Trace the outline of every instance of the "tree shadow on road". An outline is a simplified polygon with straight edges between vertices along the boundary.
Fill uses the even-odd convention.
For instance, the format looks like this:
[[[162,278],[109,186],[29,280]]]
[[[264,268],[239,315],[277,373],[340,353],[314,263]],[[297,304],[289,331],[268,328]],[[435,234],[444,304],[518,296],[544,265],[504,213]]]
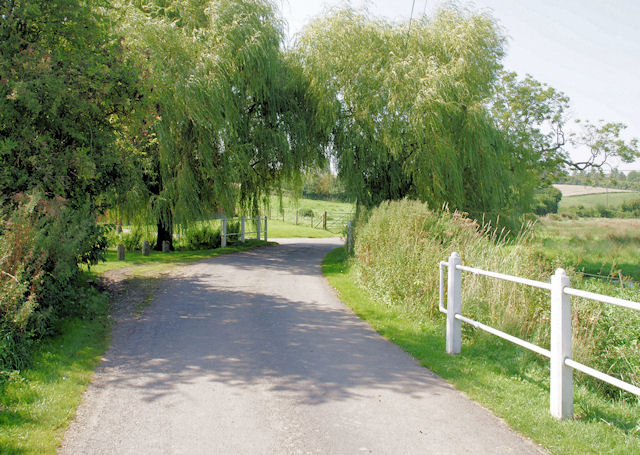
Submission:
[[[366,394],[391,390],[415,397],[425,394],[437,394],[444,387],[431,372],[418,366],[416,362],[394,345],[385,340],[346,308],[329,307],[318,301],[294,301],[277,296],[219,288],[210,283],[208,275],[165,278],[156,300],[138,319],[126,321],[115,329],[113,347],[105,355],[105,361],[101,367],[103,385],[138,389],[144,400],[153,401],[177,393],[184,385],[204,379],[213,383],[231,384],[237,388],[267,387],[272,391],[309,405],[360,397],[364,389]],[[285,267],[282,263],[274,262],[273,267]]]

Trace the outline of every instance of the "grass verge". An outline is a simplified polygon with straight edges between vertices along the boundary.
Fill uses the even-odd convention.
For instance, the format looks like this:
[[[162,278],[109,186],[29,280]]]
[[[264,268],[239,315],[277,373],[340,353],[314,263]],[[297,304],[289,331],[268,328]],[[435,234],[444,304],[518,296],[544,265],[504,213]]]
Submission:
[[[412,310],[392,304],[374,301],[368,294],[356,285],[358,277],[349,264],[343,247],[329,253],[323,261],[322,269],[330,284],[336,288],[342,300],[360,317],[366,321],[383,336],[396,344],[420,362],[505,420],[511,427],[534,440],[554,454],[575,454],[592,453],[627,454],[640,453],[640,415],[638,406],[610,401],[584,387],[576,387],[574,408],[575,420],[558,422],[549,413],[549,363],[540,361],[535,355],[516,346],[468,327],[464,327],[462,353],[456,357],[445,354],[445,332],[444,317],[434,321]]]
[[[69,423],[74,416],[83,393],[108,344],[107,302],[104,298],[104,312],[92,320],[73,319],[62,324],[60,335],[42,341],[34,352],[32,366],[22,371],[15,380],[5,383],[0,390],[0,454],[55,454]]]

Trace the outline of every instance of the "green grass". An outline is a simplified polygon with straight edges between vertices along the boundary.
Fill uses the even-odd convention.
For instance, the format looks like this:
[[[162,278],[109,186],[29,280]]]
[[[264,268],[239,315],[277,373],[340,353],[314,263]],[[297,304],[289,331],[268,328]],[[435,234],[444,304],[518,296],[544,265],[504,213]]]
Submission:
[[[640,282],[640,263],[638,259],[640,255],[640,220],[634,219],[612,219],[586,218],[574,220],[556,220],[548,218],[542,218],[537,224],[534,245],[544,256],[555,259],[559,259],[564,265],[590,274],[618,276],[618,272]]]
[[[296,199],[288,196],[283,196],[282,201],[283,209],[286,211],[294,211],[297,209],[312,209],[317,215],[321,215],[325,210],[329,213],[334,213],[351,212],[355,211],[355,204],[346,202],[320,200],[300,198]],[[270,201],[272,216],[276,217],[280,207],[278,196],[272,196]]]
[[[576,387],[574,409],[577,419],[559,422],[549,415],[549,363],[538,360],[534,354],[492,336],[477,332],[468,326],[464,326],[462,354],[452,357],[445,353],[445,321],[443,316],[436,320],[427,319],[421,312],[392,304],[374,301],[369,295],[355,284],[358,278],[346,259],[344,247],[329,252],[323,263],[323,271],[332,286],[338,290],[341,299],[383,336],[396,344],[426,366],[507,421],[510,426],[529,437],[555,454],[625,454],[640,453],[640,411],[637,405],[612,403],[582,386]]]
[[[272,195],[269,208],[264,211],[269,217],[269,223],[281,222],[282,224],[269,225],[269,237],[324,237],[342,234],[348,220],[352,219],[355,211],[355,204],[342,202],[306,199],[301,198],[297,199],[291,197],[283,196],[282,201],[282,210],[280,210],[280,203],[277,197]],[[286,224],[292,226],[305,227],[309,229],[277,231]],[[320,234],[322,226],[322,217],[325,211],[327,215],[327,230],[324,234]],[[313,218],[302,214],[313,211]],[[276,230],[272,235],[272,225]],[[310,228],[313,222],[314,229]]]
[[[335,237],[341,235],[338,232],[320,229],[301,224],[297,225],[289,222],[282,222],[281,220],[273,219],[268,219],[268,238],[318,238]]]
[[[0,454],[55,454],[69,423],[74,417],[77,406],[97,364],[108,345],[108,328],[105,308],[104,314],[93,320],[68,320],[63,326],[60,335],[42,341],[34,353],[33,366],[20,372],[18,380],[5,383],[0,392]]]
[[[626,201],[640,198],[640,192],[631,192],[629,193],[603,193],[573,196],[563,197],[559,204],[559,211],[561,212],[571,207],[583,206],[586,208],[591,208],[599,206],[602,206],[610,208],[616,208]]]
[[[159,270],[163,270],[167,268],[186,263],[216,257],[225,254],[249,250],[269,244],[275,244],[275,242],[269,242],[259,241],[255,239],[247,239],[245,243],[237,243],[227,247],[223,248],[189,251],[175,251],[168,253],[164,253],[152,250],[149,256],[142,256],[141,251],[127,251],[125,255],[125,261],[118,261],[116,250],[112,249],[107,250],[106,262],[100,263],[91,267],[91,272],[98,275],[110,270],[136,266],[136,270],[150,271]]]

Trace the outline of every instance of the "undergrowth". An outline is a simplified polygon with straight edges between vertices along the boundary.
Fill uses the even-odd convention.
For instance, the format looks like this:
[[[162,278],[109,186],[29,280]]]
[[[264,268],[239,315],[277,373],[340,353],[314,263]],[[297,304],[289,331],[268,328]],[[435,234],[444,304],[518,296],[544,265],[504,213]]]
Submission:
[[[531,227],[526,225],[518,236],[509,236],[488,226],[482,226],[459,213],[430,211],[425,204],[415,201],[403,200],[383,203],[369,213],[367,220],[358,224],[354,253],[358,281],[375,299],[386,304],[400,305],[418,318],[435,319],[438,313],[437,304],[439,292],[439,262],[447,259],[452,252],[458,252],[464,265],[541,281],[548,281],[558,263],[539,255],[531,245]],[[640,352],[638,348],[640,337],[640,316],[637,312],[595,302],[573,298],[573,350],[575,359],[634,384],[640,384]],[[481,276],[463,273],[463,313],[469,317],[549,349],[550,327],[550,297],[548,291]],[[610,285],[577,279],[572,280],[572,286],[638,301],[640,293],[633,288],[622,289]],[[608,396],[637,402],[637,398],[599,381],[577,374],[578,379]],[[476,337],[476,330],[463,324],[465,338]]]
[[[323,262],[322,269],[330,284],[338,290],[341,299],[383,336],[399,346],[420,362],[505,420],[509,425],[542,445],[553,454],[617,454],[622,455],[640,453],[640,416],[637,403],[612,400],[580,383],[574,389],[574,420],[557,421],[549,412],[549,362],[539,362],[536,355],[520,347],[483,332],[466,330],[460,355],[448,355],[445,351],[445,315],[430,315],[407,306],[400,301],[380,300],[357,284],[359,267],[353,258],[348,260],[344,247],[330,252]]]

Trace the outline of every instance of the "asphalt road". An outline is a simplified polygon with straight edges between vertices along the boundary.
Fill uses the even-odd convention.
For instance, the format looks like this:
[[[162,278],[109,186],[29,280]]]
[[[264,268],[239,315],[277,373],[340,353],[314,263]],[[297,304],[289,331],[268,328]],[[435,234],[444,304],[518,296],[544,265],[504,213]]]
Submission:
[[[65,454],[519,454],[540,453],[540,449],[509,429],[504,423],[454,389],[382,337],[344,306],[321,275],[320,263],[325,254],[340,243],[338,239],[304,240],[283,240],[280,245],[222,257],[179,268],[161,284],[151,305],[143,309],[141,317],[121,322],[114,329],[112,345],[87,392],[76,419],[68,431],[60,451]]]

